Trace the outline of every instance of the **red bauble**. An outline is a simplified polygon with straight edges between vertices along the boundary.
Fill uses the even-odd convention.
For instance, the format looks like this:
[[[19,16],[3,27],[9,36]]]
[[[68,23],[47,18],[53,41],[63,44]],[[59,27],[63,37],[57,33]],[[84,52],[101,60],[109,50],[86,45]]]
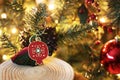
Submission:
[[[95,45],[99,45],[101,42],[102,41],[99,40],[95,41]]]
[[[96,15],[95,14],[91,14],[89,18],[91,19],[89,20],[95,20],[96,19]]]
[[[88,4],[94,3],[94,0],[86,0],[84,1]]]
[[[96,1],[94,4],[95,7],[98,7],[99,5]]]
[[[109,72],[113,74],[119,74],[120,72],[120,42],[115,39],[114,39],[112,40],[111,40],[106,43],[105,44],[102,49],[101,52],[101,64],[103,64],[104,68]]]
[[[108,32],[111,33],[113,33],[113,29],[112,28],[108,28]]]

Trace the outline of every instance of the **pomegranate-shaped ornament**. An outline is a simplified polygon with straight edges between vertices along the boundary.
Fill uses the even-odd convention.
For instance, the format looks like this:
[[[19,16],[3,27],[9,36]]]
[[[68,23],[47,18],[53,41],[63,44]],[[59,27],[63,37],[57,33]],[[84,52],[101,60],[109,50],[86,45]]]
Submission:
[[[120,72],[120,43],[119,38],[117,38],[112,40],[111,40],[106,43],[105,44],[102,48],[101,53],[101,63],[107,71],[113,74],[119,74]]]
[[[36,36],[37,35],[34,35],[30,37],[29,42],[30,43],[29,46],[22,49],[14,55],[11,59],[13,62],[19,65],[33,66],[37,66],[38,64],[42,64],[43,62],[42,63],[43,59],[44,59],[48,56],[49,52],[47,44],[41,41],[41,38]]]
[[[41,41],[37,40],[38,41],[34,41],[29,44],[28,49],[28,54],[31,59],[35,61],[36,61],[37,64],[42,64],[42,60],[47,57],[49,52],[47,44]]]

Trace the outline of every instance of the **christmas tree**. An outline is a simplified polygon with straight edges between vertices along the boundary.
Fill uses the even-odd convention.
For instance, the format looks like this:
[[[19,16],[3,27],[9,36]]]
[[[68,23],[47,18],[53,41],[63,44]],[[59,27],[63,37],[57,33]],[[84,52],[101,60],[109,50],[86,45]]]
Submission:
[[[75,76],[75,80],[82,80],[81,76],[82,78],[83,76],[83,80],[119,80],[120,66],[119,58],[120,50],[120,41],[119,37],[120,33],[119,29],[120,25],[120,0],[114,0],[116,1],[108,0],[34,0],[1,0],[0,3],[0,16],[1,14],[0,21],[0,49],[1,47],[0,54],[0,62],[4,62],[3,61],[8,59],[15,54],[20,50],[28,46],[30,42],[30,41],[34,40],[34,36],[38,36],[40,37],[42,41],[46,43],[49,49],[49,56],[53,56],[61,59],[64,60],[70,64],[74,69],[75,73],[78,76]]]

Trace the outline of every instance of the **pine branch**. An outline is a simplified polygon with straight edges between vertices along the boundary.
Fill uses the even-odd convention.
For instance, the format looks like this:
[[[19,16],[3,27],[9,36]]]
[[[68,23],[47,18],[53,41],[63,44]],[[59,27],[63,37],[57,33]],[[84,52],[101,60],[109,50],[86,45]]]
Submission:
[[[2,47],[4,48],[8,48],[12,50],[10,51],[16,53],[17,49],[17,47],[13,44],[12,43],[10,39],[9,39],[5,33],[0,37],[0,41],[2,42]]]
[[[93,25],[85,24],[87,25],[77,25],[73,27],[72,25],[66,32],[65,29],[66,28],[61,28],[58,33],[58,38],[59,42],[65,43],[65,42],[70,40],[74,40],[78,37],[81,35],[79,34],[86,33],[86,31],[88,31],[94,28],[97,28],[98,24],[97,23],[93,23]]]
[[[13,2],[9,3],[8,2],[8,7],[12,10],[16,12],[20,12],[24,11],[24,10],[23,6],[24,2],[23,0],[19,1],[14,0]]]
[[[36,32],[43,28],[43,26],[45,23],[46,9],[46,5],[44,4],[39,4],[39,5],[36,9],[32,9],[34,10],[29,14],[27,14],[24,20],[25,22],[25,27],[29,27],[30,28],[32,32]],[[42,26],[42,27],[41,28],[41,26]]]
[[[120,0],[114,0],[116,1],[108,0],[108,7],[109,11],[107,13],[108,18],[112,20],[111,24],[109,25],[112,25],[116,27],[120,27]]]

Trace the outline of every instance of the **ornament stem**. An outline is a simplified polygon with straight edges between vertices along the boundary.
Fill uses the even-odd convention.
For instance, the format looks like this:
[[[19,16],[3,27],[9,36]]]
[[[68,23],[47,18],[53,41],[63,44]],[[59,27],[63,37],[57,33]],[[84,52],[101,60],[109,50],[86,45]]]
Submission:
[[[30,43],[35,40],[36,41],[41,41],[41,37],[40,39],[39,35],[32,35],[29,39],[29,43]]]

